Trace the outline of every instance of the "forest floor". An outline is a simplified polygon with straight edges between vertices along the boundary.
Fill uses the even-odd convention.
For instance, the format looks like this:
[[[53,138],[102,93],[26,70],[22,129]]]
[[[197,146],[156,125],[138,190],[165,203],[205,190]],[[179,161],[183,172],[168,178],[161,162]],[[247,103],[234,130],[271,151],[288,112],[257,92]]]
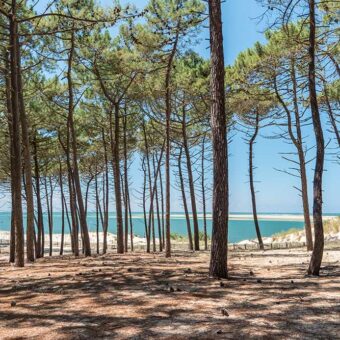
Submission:
[[[209,252],[174,252],[172,259],[165,259],[163,254],[149,254],[139,253],[119,255],[113,253],[87,258],[74,258],[69,256],[45,258],[20,269],[10,266],[4,256],[0,260],[0,339],[96,339],[101,338],[114,339],[188,339],[202,338],[207,339],[274,338],[340,339],[340,248],[336,247],[325,251],[321,277],[305,277],[309,256],[303,249],[256,251],[230,251],[230,280],[217,280],[208,277]]]

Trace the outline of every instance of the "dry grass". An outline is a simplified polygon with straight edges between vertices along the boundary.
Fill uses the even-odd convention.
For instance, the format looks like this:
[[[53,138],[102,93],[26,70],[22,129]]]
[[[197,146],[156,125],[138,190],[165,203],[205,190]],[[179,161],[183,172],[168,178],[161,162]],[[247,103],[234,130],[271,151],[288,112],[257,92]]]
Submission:
[[[217,280],[209,278],[207,271],[209,260],[209,253],[176,252],[171,259],[165,259],[163,254],[145,254],[139,253],[122,255],[110,254],[88,258],[75,259],[68,256],[42,259],[22,269],[13,268],[3,260],[0,264],[0,339],[102,339],[144,339],[148,338],[167,339],[203,338],[208,339],[273,338],[336,339],[340,333],[339,323],[340,249],[333,249],[325,252],[322,275],[318,278],[304,277],[309,257],[303,250],[280,250],[261,252],[232,252],[230,262],[230,280]]]

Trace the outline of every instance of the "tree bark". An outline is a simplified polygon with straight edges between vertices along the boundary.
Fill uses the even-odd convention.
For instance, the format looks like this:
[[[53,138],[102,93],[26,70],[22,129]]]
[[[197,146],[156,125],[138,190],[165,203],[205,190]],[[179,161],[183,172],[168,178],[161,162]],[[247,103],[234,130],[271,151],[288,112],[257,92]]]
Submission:
[[[34,247],[34,208],[33,185],[32,175],[31,158],[30,144],[29,129],[29,124],[25,109],[24,99],[23,94],[23,88],[21,70],[21,57],[19,39],[18,35],[16,36],[17,50],[17,62],[18,84],[18,93],[19,105],[22,139],[23,148],[24,168],[25,183],[26,199],[27,219],[26,228],[26,257],[29,262],[34,262],[35,258]]]
[[[91,256],[91,251],[90,240],[88,230],[82,193],[79,173],[78,164],[78,151],[76,135],[73,116],[74,112],[74,98],[73,91],[72,68],[75,45],[74,40],[75,40],[74,33],[72,30],[70,40],[71,44],[69,52],[68,63],[67,77],[69,101],[68,114],[68,120],[70,132],[72,149],[73,173],[73,177],[79,212],[79,218],[83,239],[85,256]],[[79,240],[74,240],[77,242]]]
[[[292,61],[291,76],[293,88],[293,96],[295,119],[296,132],[297,138],[295,144],[298,152],[300,172],[301,178],[301,191],[303,207],[304,214],[305,228],[307,250],[313,250],[313,243],[312,232],[309,207],[308,190],[306,167],[305,156],[303,148],[303,141],[298,103],[297,85],[295,69],[295,61],[293,58]],[[291,119],[289,119],[289,125],[291,125]],[[288,128],[291,130],[291,127]],[[292,132],[289,133],[292,135]]]
[[[156,250],[155,239],[154,214],[154,200],[152,183],[151,178],[151,170],[149,153],[148,140],[145,128],[145,123],[143,120],[143,130],[145,147],[146,161],[147,171],[148,175],[149,191],[150,199],[149,220],[148,231],[149,229],[150,237],[152,234],[153,248],[153,252],[157,251]]]
[[[36,246],[36,257],[39,258],[44,256],[44,229],[43,214],[41,197],[40,178],[40,171],[38,157],[38,147],[37,142],[36,131],[33,140],[33,147],[34,155],[33,153],[34,161],[35,183],[36,192],[37,214],[37,226],[38,232]]]
[[[13,166],[11,176],[13,195],[12,213],[15,232],[15,265],[18,267],[24,267],[24,235],[23,224],[22,201],[22,196],[21,171],[22,167],[21,154],[20,118],[18,92],[19,94],[18,81],[18,56],[17,45],[18,27],[16,19],[16,11],[17,7],[16,0],[12,0],[11,9],[9,16],[10,42],[10,58],[11,80],[11,102],[12,124],[12,129],[13,151],[12,158]]]
[[[204,238],[205,251],[206,250],[208,250],[208,245],[207,228],[206,209],[205,187],[205,173],[204,169],[205,151],[205,143],[206,135],[204,135],[202,143],[201,160],[201,183],[202,197],[203,217]]]
[[[303,139],[301,129],[299,109],[298,106],[297,89],[295,73],[294,61],[292,58],[291,63],[291,76],[293,87],[293,98],[295,119],[296,137],[295,137],[292,126],[293,125],[290,111],[284,100],[282,98],[279,92],[277,85],[276,77],[274,77],[274,88],[276,96],[286,113],[287,117],[287,121],[288,133],[292,142],[295,147],[297,151],[299,162],[299,168],[301,187],[301,194],[303,207],[305,226],[306,242],[307,250],[313,250],[313,244],[311,226],[310,215],[309,210],[308,189],[305,158],[303,147]]]
[[[49,237],[49,256],[52,256],[53,241],[52,236],[53,231],[52,229],[52,225],[51,212],[49,195],[47,185],[47,175],[45,175],[44,179],[45,195],[46,205],[48,217],[48,221]]]
[[[128,210],[129,212],[128,199],[128,186],[129,188],[128,178],[127,149],[127,119],[125,115],[123,118],[123,139],[124,161],[124,186],[125,190],[124,205],[124,213],[125,235],[125,244],[124,244],[126,253],[128,250],[128,245],[129,221]]]
[[[134,247],[133,238],[134,238],[133,233],[133,224],[132,217],[131,204],[129,190],[128,191],[128,203],[129,213],[130,229],[130,241],[131,251],[134,251]]]
[[[165,257],[171,257],[171,241],[170,218],[170,160],[171,144],[170,140],[171,112],[171,91],[170,87],[171,77],[171,73],[173,61],[177,48],[179,34],[179,30],[177,30],[176,37],[168,60],[166,72],[165,83],[165,94],[166,116],[166,149],[165,172],[166,181],[165,190],[165,207],[166,213],[165,222],[166,236]]]
[[[103,181],[104,188],[103,189],[103,212],[104,216],[103,227],[103,253],[105,254],[107,251],[107,238],[109,213],[108,208],[109,210],[109,175],[108,164],[107,147],[104,129],[102,129],[102,137],[104,150],[105,172],[105,177]],[[99,204],[99,208],[100,210],[100,206]]]
[[[324,235],[322,215],[322,180],[324,164],[324,142],[323,131],[319,112],[316,88],[315,63],[316,33],[315,10],[315,0],[309,0],[309,63],[308,80],[311,111],[316,143],[316,156],[314,172],[313,191],[314,195],[313,202],[314,241],[314,247],[308,270],[308,274],[313,275],[319,275],[323,255],[324,243]]]
[[[95,183],[95,189],[96,213],[96,240],[97,240],[96,244],[97,254],[99,254],[99,208],[98,203],[99,205],[98,185],[98,177],[97,168],[96,166]]]
[[[146,187],[147,177],[145,165],[145,155],[142,160],[142,165],[143,175],[144,180],[143,181],[143,197],[142,201],[143,209],[144,220],[145,232],[145,236],[147,243],[147,250],[146,248],[147,253],[150,253],[150,237],[149,233],[147,220],[146,213]]]
[[[192,250],[194,249],[193,244],[191,229],[190,220],[187,204],[187,200],[186,198],[184,182],[183,177],[181,161],[182,163],[182,147],[180,147],[180,149],[178,159],[178,165],[179,175],[180,187],[182,195],[183,204],[186,218],[187,230],[188,237],[189,243],[189,249]]]
[[[65,199],[63,186],[63,182],[62,165],[61,161],[59,159],[59,184],[61,197],[62,217],[62,223],[60,251],[59,255],[63,255],[64,248],[64,244],[65,226]]]
[[[12,117],[11,88],[11,82],[9,70],[10,70],[10,65],[9,54],[7,50],[5,56],[5,61],[6,65],[4,70],[5,74],[6,96],[6,102],[8,118],[9,141],[10,143],[10,169],[11,175],[14,171],[14,166],[13,162],[14,158],[13,143],[14,143],[13,138]],[[10,243],[10,251],[9,262],[14,264],[15,260],[15,228],[13,210],[14,212],[14,196],[13,181],[11,181],[11,205],[12,209],[11,218]]]
[[[119,114],[119,105],[115,103],[114,108],[114,135],[113,137],[112,121],[112,117],[110,117],[110,125],[111,145],[113,160],[113,171],[115,192],[116,212],[117,236],[117,253],[124,253],[124,233],[123,228],[122,205],[122,200],[120,180],[120,157],[119,153],[120,131],[120,127],[119,123],[120,119]]]
[[[186,121],[186,111],[184,105],[183,106],[182,128],[183,142],[183,146],[186,158],[189,186],[192,211],[193,218],[194,236],[194,247],[197,252],[200,248],[199,243],[199,229],[197,215],[196,201],[195,192],[194,182],[192,170],[191,159],[187,136]]]
[[[158,227],[159,245],[159,250],[161,253],[163,249],[162,244],[162,234],[161,223],[159,207],[158,192],[158,181],[156,181],[155,184],[155,195],[156,205],[157,223]],[[155,159],[155,155],[153,155],[153,169],[154,175],[156,172]]]
[[[162,244],[163,250],[165,247],[165,227],[164,210],[164,193],[163,186],[162,171],[160,167],[159,172],[160,192],[161,198],[161,211],[162,229]]]
[[[221,0],[209,0],[210,36],[211,60],[211,123],[212,135],[213,157],[213,204],[211,254],[209,274],[214,277],[226,278],[228,276],[227,263],[227,240],[228,218],[228,179],[227,156],[226,125],[225,99],[224,82],[224,63],[223,42],[221,12]]]
[[[251,195],[252,204],[253,216],[256,232],[259,244],[260,249],[264,250],[264,245],[262,239],[261,233],[258,220],[257,212],[256,199],[256,195],[254,185],[254,179],[253,172],[254,168],[253,163],[253,148],[259,129],[259,114],[257,110],[256,111],[256,116],[255,129],[253,134],[249,141],[249,179]]]

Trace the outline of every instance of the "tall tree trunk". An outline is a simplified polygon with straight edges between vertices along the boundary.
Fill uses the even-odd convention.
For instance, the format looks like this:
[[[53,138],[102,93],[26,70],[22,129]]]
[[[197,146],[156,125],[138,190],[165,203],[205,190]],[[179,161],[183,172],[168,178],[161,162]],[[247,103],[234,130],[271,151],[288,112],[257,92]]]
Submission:
[[[62,207],[61,216],[62,219],[61,224],[61,234],[60,253],[58,254],[63,255],[64,247],[65,226],[65,199],[63,185],[62,165],[61,160],[59,160],[59,183],[61,199],[61,209]]]
[[[293,97],[295,120],[296,138],[293,131],[293,124],[290,111],[287,105],[280,94],[277,85],[277,81],[275,76],[274,79],[274,87],[277,99],[280,103],[285,111],[287,116],[287,121],[288,133],[292,142],[295,147],[297,151],[299,162],[299,167],[301,186],[301,194],[304,214],[305,228],[307,250],[313,250],[313,244],[310,218],[308,196],[308,188],[306,170],[305,156],[303,148],[303,144],[299,110],[298,106],[297,89],[296,81],[294,64],[294,60],[292,58],[291,63],[291,78],[293,86]]]
[[[102,137],[104,150],[105,172],[105,177],[103,180],[103,212],[104,217],[103,226],[103,253],[105,254],[107,251],[107,234],[108,230],[109,208],[109,174],[108,165],[107,146],[105,136],[105,132],[103,128],[102,131]],[[100,203],[99,205],[99,210],[100,208]]]
[[[189,147],[188,142],[186,124],[186,111],[183,103],[183,107],[182,114],[183,112],[182,123],[182,127],[183,145],[186,158],[189,186],[192,211],[193,218],[194,234],[194,247],[196,251],[200,249],[199,244],[199,230],[197,214],[196,202],[194,182],[192,170],[191,159]]]
[[[71,243],[71,250],[73,254],[75,253],[74,246],[74,242],[73,229],[72,229],[70,220],[69,215],[68,207],[65,196],[64,194],[64,205],[65,213],[68,224],[70,237]]]
[[[170,139],[171,115],[171,90],[170,86],[171,80],[171,73],[173,61],[177,48],[179,33],[179,28],[168,60],[166,72],[165,83],[165,91],[166,121],[166,149],[165,172],[166,181],[165,190],[165,208],[166,212],[165,223],[166,234],[165,257],[171,257],[171,241],[170,218],[170,161],[171,143]]]
[[[324,163],[324,140],[318,105],[316,87],[315,65],[316,33],[315,10],[315,0],[309,0],[309,68],[308,79],[310,103],[317,150],[315,163],[313,189],[314,194],[313,205],[314,238],[314,247],[308,270],[308,274],[313,275],[319,275],[323,255],[324,243],[324,236],[322,214],[322,179]]]
[[[295,118],[295,123],[297,139],[295,143],[298,152],[300,172],[301,182],[301,193],[304,213],[305,229],[307,250],[313,250],[313,243],[312,232],[309,207],[308,190],[306,167],[305,156],[303,148],[303,141],[298,103],[297,85],[295,69],[295,61],[296,60],[292,59],[291,67],[291,76],[293,88],[293,98]],[[289,123],[291,126],[291,119],[289,119]]]
[[[12,114],[11,91],[11,81],[9,72],[10,68],[10,64],[9,55],[8,51],[6,51],[5,58],[5,63],[6,63],[4,71],[5,73],[6,95],[6,102],[8,118],[9,141],[10,147],[10,169],[11,175],[14,171],[14,166],[13,159],[14,161],[13,148],[13,143],[14,143],[13,139]],[[11,205],[12,209],[11,216],[11,220],[10,243],[10,253],[9,262],[14,264],[15,260],[15,228],[13,210],[14,212],[14,196],[13,181],[11,181]]]
[[[159,168],[159,185],[161,197],[161,211],[162,217],[162,242],[163,250],[165,247],[165,227],[164,210],[164,198],[163,181],[162,172],[162,168]]]
[[[195,249],[193,247],[192,233],[191,232],[190,218],[187,205],[187,201],[185,191],[184,181],[183,177],[182,168],[181,162],[182,164],[182,145],[180,148],[178,159],[178,165],[179,175],[180,187],[182,195],[183,204],[186,218],[187,230],[188,237],[189,243],[189,249],[191,250]]]
[[[128,245],[129,221],[128,210],[129,212],[128,201],[128,185],[129,187],[128,178],[128,170],[127,157],[128,159],[127,152],[127,121],[126,114],[123,118],[123,138],[124,160],[124,186],[125,190],[124,205],[124,213],[125,235],[125,249],[126,253],[128,250]]]
[[[53,208],[53,196],[54,190],[52,184],[52,178],[50,175],[49,177],[50,195],[49,200],[50,198],[50,215],[51,235],[51,239],[52,241],[53,233],[54,224],[53,213],[54,209]],[[53,242],[52,245],[50,256],[52,256]]]
[[[164,195],[162,173],[161,167],[159,170],[160,194],[161,196],[161,210],[162,228],[162,244],[163,250],[165,247],[165,227],[164,210]]]
[[[157,221],[158,227],[159,245],[159,250],[161,253],[163,249],[162,244],[162,234],[161,223],[159,207],[158,192],[158,184],[156,180],[155,186],[156,185],[155,189],[155,193],[156,197],[155,196],[156,202],[156,207]],[[155,159],[155,155],[153,155],[153,169],[154,175],[156,172]]]
[[[95,192],[96,210],[96,240],[97,240],[96,244],[97,254],[99,254],[99,205],[98,207],[99,202],[98,185],[98,178],[97,167],[96,165],[95,183]]]
[[[153,244],[153,250],[155,253],[156,249],[155,239],[154,218],[154,213],[153,215],[154,209],[154,199],[157,185],[157,181],[163,155],[164,149],[165,144],[163,143],[160,156],[154,176],[154,182],[152,186],[151,181],[151,176],[150,178],[150,182],[149,186],[153,189],[150,192],[150,198],[149,219],[149,229],[148,227],[149,233],[149,239],[150,237],[150,229],[152,226]]]
[[[91,176],[87,182],[86,184],[85,199],[85,217],[87,218],[88,205],[89,195],[90,187],[91,183],[94,178],[95,177],[91,175]]]
[[[130,241],[131,251],[134,251],[133,234],[133,222],[132,218],[131,203],[129,191],[128,189],[128,203],[129,213],[130,229]]]
[[[18,93],[19,95],[18,78],[18,49],[17,41],[18,31],[18,27],[16,19],[16,11],[17,7],[16,0],[12,0],[11,9],[9,16],[10,42],[10,58],[11,80],[11,97],[12,129],[13,152],[12,157],[13,166],[11,175],[13,195],[12,213],[15,232],[15,265],[18,267],[24,267],[24,234],[23,223],[22,200],[22,196],[21,171],[22,167],[21,156],[20,120],[19,102]]]
[[[254,132],[252,136],[249,141],[249,179],[251,195],[252,204],[253,216],[256,232],[259,244],[260,249],[264,250],[264,246],[262,238],[258,220],[257,212],[256,199],[256,195],[254,185],[254,179],[253,172],[254,168],[253,163],[253,148],[259,129],[259,114],[257,108],[256,110],[255,127]]]
[[[40,180],[40,171],[38,157],[38,148],[36,135],[37,133],[36,131],[33,140],[33,147],[34,155],[33,153],[34,161],[35,183],[36,192],[37,214],[37,227],[38,231],[36,247],[36,257],[39,258],[44,256],[44,229],[43,214],[41,197]]]
[[[67,77],[69,102],[68,105],[68,120],[70,132],[72,149],[73,171],[73,175],[75,191],[76,194],[79,212],[79,218],[84,245],[85,256],[91,256],[91,249],[87,223],[86,218],[81,186],[78,165],[78,151],[76,135],[74,124],[74,120],[73,116],[74,112],[74,99],[73,90],[72,69],[74,50],[74,39],[75,41],[74,31],[71,32],[70,42],[71,44],[69,52],[68,63]]]
[[[123,228],[122,205],[122,201],[120,180],[120,157],[119,153],[120,131],[119,120],[120,122],[119,113],[119,105],[115,103],[114,108],[114,135],[113,137],[112,120],[112,113],[110,113],[110,125],[111,145],[113,160],[113,171],[115,191],[116,213],[117,235],[117,253],[124,253],[124,235]]]
[[[17,56],[18,90],[19,107],[22,137],[23,150],[24,166],[25,185],[26,199],[27,219],[26,228],[26,254],[28,262],[34,262],[35,258],[34,247],[34,208],[33,185],[32,175],[31,158],[30,144],[29,131],[29,124],[25,109],[24,99],[23,94],[23,88],[21,70],[21,57],[19,39],[18,35],[16,36],[17,50]]]
[[[52,229],[51,214],[50,203],[48,190],[47,185],[47,175],[45,175],[44,180],[45,196],[46,204],[48,219],[49,240],[49,256],[52,256],[53,241],[52,236]]]
[[[79,230],[78,226],[77,207],[76,196],[75,194],[73,180],[72,169],[69,168],[68,173],[69,195],[70,205],[71,219],[72,223],[73,243],[74,254],[75,256],[79,256]]]
[[[146,248],[147,253],[150,253],[150,236],[147,222],[146,211],[146,187],[147,177],[145,163],[145,155],[142,160],[142,168],[144,177],[143,184],[143,197],[142,201],[143,209],[144,220],[145,232],[145,236],[147,244],[147,250]]]
[[[10,251],[9,262],[11,263],[15,263],[15,228],[13,210],[13,206],[14,202],[13,198],[13,194],[11,194],[12,198],[12,205],[11,222],[10,239]]]
[[[203,217],[204,238],[205,251],[206,250],[208,249],[207,224],[206,213],[206,206],[205,187],[205,169],[204,165],[205,155],[205,142],[206,137],[205,133],[202,142],[201,161],[201,183],[202,197]]]
[[[211,123],[212,135],[213,157],[213,200],[212,233],[211,249],[210,270],[210,275],[214,277],[226,278],[228,276],[227,263],[227,241],[228,219],[228,179],[227,156],[226,125],[225,99],[224,82],[224,63],[223,42],[221,12],[221,0],[209,0],[210,36],[211,60]]]
[[[145,123],[143,119],[142,127],[143,125],[143,130],[145,149],[146,161],[146,165],[148,177],[149,191],[150,199],[149,220],[149,224],[148,229],[151,237],[152,234],[153,245],[153,249],[154,253],[156,251],[155,246],[155,238],[154,217],[154,207],[153,196],[152,194],[153,190],[151,178],[151,170],[149,153],[148,140],[146,131],[145,127]]]
[[[71,217],[72,229],[72,234],[71,238],[72,242],[72,250],[75,256],[79,256],[79,239],[78,241],[79,235],[78,225],[77,210],[77,205],[76,198],[73,181],[73,171],[71,163],[70,150],[71,150],[69,120],[68,118],[67,125],[66,146],[63,144],[61,136],[59,132],[58,135],[59,142],[61,146],[64,151],[66,157],[67,171],[68,188],[69,194],[69,201]],[[66,211],[67,217],[69,212]],[[66,207],[67,209],[67,204]]]

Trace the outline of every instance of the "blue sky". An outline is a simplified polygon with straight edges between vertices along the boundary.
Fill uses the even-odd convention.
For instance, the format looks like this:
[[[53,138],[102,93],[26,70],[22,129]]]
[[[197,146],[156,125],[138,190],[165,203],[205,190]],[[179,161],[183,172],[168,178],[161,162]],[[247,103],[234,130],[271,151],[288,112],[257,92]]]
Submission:
[[[273,128],[265,128],[262,132],[255,147],[255,157],[254,161],[257,168],[255,173],[256,181],[258,209],[259,212],[301,212],[301,200],[297,192],[293,187],[299,184],[298,180],[278,172],[273,168],[286,169],[289,165],[278,153],[293,151],[292,147],[281,140],[275,140],[262,137],[274,134]],[[228,0],[222,4],[223,20],[224,47],[226,64],[232,64],[238,53],[251,46],[257,41],[264,41],[262,32],[266,23],[259,23],[257,19],[263,11],[255,0]],[[230,210],[234,212],[251,212],[251,206],[247,167],[248,157],[247,148],[240,134],[236,133],[230,146],[229,172],[230,192]],[[340,190],[340,165],[330,161],[330,155],[325,164],[326,170],[324,174],[324,213],[340,212],[339,194]],[[139,189],[143,186],[138,157],[131,166],[131,177],[134,188]],[[201,42],[194,49],[205,57],[209,57],[208,42],[208,33],[205,29],[201,34]],[[177,190],[172,190],[171,211],[183,211],[181,198]],[[134,191],[132,206],[133,211],[141,211],[139,195]],[[312,197],[312,163],[308,169],[310,202]],[[144,0],[129,1],[141,9],[148,2]],[[102,5],[111,5],[114,1],[101,0]],[[3,209],[4,198],[0,199],[0,209]],[[326,141],[330,138],[325,125]],[[307,134],[312,136],[314,131],[308,130]],[[114,205],[112,201],[110,210],[114,211]],[[210,212],[211,202],[209,198],[208,208]],[[210,171],[206,177],[211,177]],[[129,3],[124,0],[123,4]]]
[[[292,186],[299,186],[299,181],[293,177],[280,173],[276,169],[286,169],[290,166],[278,153],[293,151],[292,147],[281,140],[275,140],[262,137],[273,135],[275,131],[271,128],[266,128],[262,132],[255,146],[255,164],[257,168],[255,172],[256,180],[258,211],[263,212],[301,212],[301,200],[298,192]],[[266,22],[260,22],[259,18],[263,12],[263,8],[254,0],[226,0],[222,5],[225,64],[232,64],[239,53],[252,45],[257,41],[264,42],[263,32],[266,26]],[[248,180],[247,159],[248,155],[246,146],[240,134],[237,132],[229,148],[230,154],[229,164],[230,170],[229,176],[230,188],[230,210],[234,212],[251,212],[251,204]],[[340,165],[330,161],[331,157],[327,157],[324,176],[324,212],[328,213],[340,211],[338,195],[340,191]],[[208,32],[206,28],[201,34],[201,42],[194,49],[205,57],[209,57],[208,42]],[[177,191],[172,191],[172,211],[183,211],[181,199]],[[312,182],[313,174],[312,163],[308,169],[309,181],[309,190],[310,202],[312,197]],[[137,167],[134,167],[132,177],[137,187],[140,182]],[[141,8],[148,2],[144,0],[130,2]],[[325,127],[326,140],[331,138]],[[314,131],[310,130],[305,133],[312,136]],[[135,202],[135,210],[139,209],[137,202]],[[210,200],[208,206],[212,206]]]

